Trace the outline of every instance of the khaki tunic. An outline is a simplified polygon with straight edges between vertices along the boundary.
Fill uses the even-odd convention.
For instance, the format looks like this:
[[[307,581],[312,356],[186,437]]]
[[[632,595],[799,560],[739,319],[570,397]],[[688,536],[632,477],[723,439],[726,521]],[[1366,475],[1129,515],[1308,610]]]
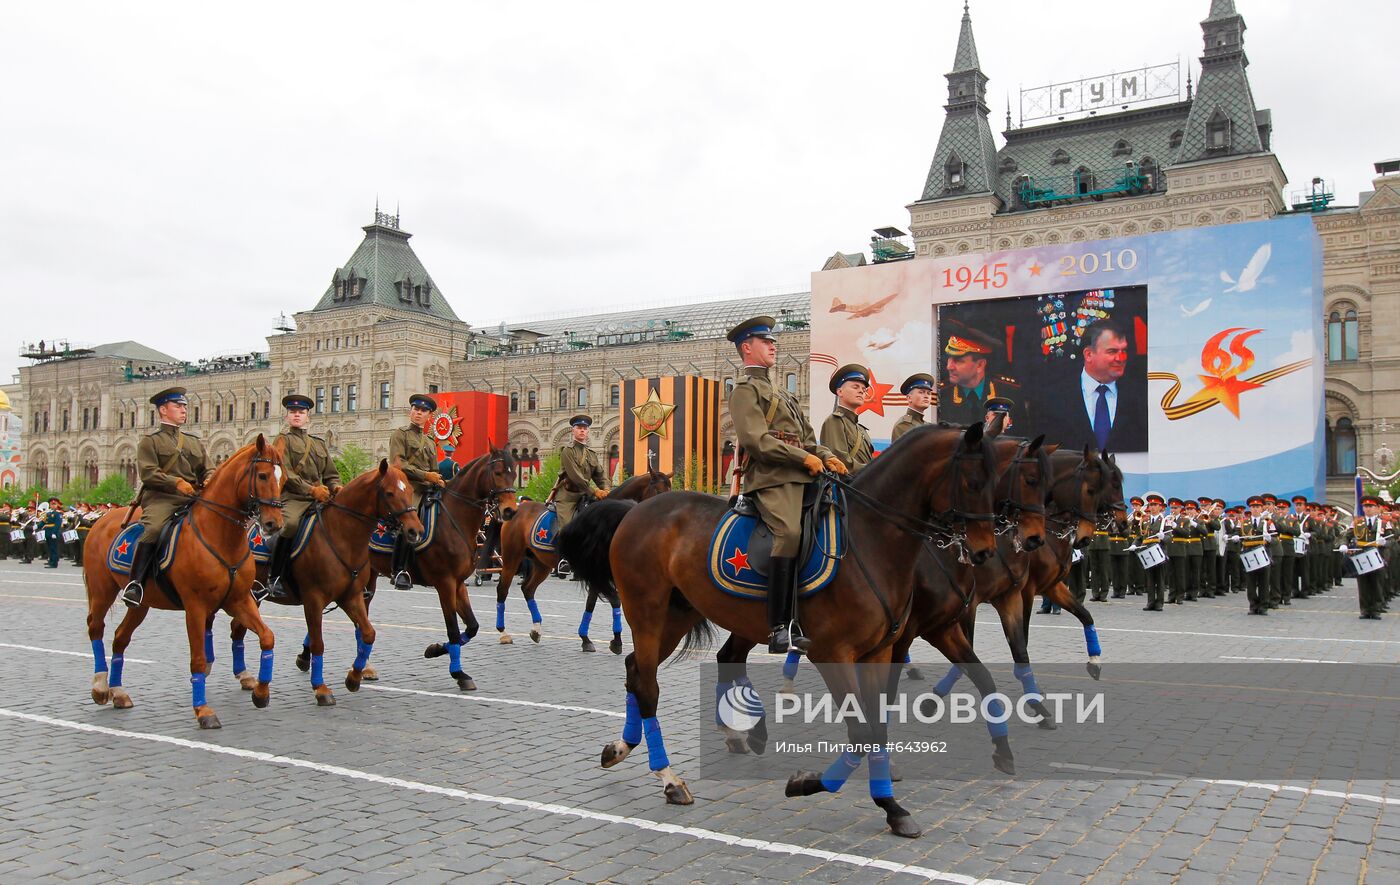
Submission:
[[[896,441],[907,432],[925,424],[924,414],[912,409],[908,409],[905,414],[898,419],[892,431],[891,438],[892,443]]]
[[[153,542],[176,508],[189,501],[176,490],[176,481],[183,480],[197,487],[202,482],[207,470],[206,454],[202,443],[198,437],[170,424],[162,424],[160,429],[142,438],[137,448],[137,464],[141,487],[141,499],[142,512],[139,523],[144,527],[143,541]]]
[[[561,474],[563,481],[555,495],[556,519],[556,529],[562,529],[573,517],[580,501],[587,495],[591,495],[590,483],[600,489],[609,489],[609,482],[598,455],[582,443],[572,442],[560,450]]]
[[[746,496],[755,503],[773,538],[772,556],[793,557],[799,553],[802,487],[813,479],[803,464],[810,453],[824,461],[834,454],[819,443],[798,401],[784,390],[776,388],[770,381],[767,369],[749,366],[729,395],[728,408],[737,439],[747,458],[743,468],[743,485]],[[786,442],[774,434],[797,440],[797,444]]]
[[[335,491],[340,485],[340,478],[324,440],[309,434],[302,428],[288,428],[276,438],[282,443],[285,453],[283,464],[285,475],[283,490],[284,508],[284,525],[282,535],[290,537],[295,534],[307,509],[315,501],[311,490],[319,484]]]
[[[873,447],[867,430],[860,424],[854,412],[846,408],[838,406],[832,414],[824,421],[820,434],[820,442],[828,448],[842,461],[853,476],[869,464],[873,457]]]
[[[414,489],[413,502],[415,508],[419,503],[423,493],[434,484],[428,477],[438,475],[436,467],[437,460],[435,443],[415,425],[410,425],[395,429],[391,434],[389,448],[389,460],[392,465],[395,461],[408,477]]]

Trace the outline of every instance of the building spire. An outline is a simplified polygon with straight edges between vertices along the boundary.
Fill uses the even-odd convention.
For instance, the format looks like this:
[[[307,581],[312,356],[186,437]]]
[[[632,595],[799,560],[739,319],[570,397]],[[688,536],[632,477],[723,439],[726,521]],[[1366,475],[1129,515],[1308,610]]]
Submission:
[[[948,95],[944,125],[921,199],[927,200],[971,194],[990,194],[994,185],[995,149],[990,127],[986,90],[988,78],[981,70],[973,35],[969,8],[965,2],[953,67],[947,75]]]
[[[968,4],[965,0],[964,11],[961,22],[961,27],[952,73],[980,70],[980,64],[975,43]]]
[[[1235,8],[1233,0],[1211,0],[1210,12],[1207,21],[1231,17],[1238,14]]]

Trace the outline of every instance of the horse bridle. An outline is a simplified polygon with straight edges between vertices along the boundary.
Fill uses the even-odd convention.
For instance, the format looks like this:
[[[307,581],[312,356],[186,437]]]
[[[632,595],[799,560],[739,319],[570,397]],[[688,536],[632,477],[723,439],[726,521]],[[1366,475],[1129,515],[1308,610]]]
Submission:
[[[487,490],[483,498],[473,498],[456,491],[446,485],[440,489],[441,494],[450,496],[471,506],[490,512],[498,503],[499,497],[515,491],[513,484],[498,488],[494,487]],[[493,466],[497,464],[507,464],[507,458],[505,453],[491,455],[482,465],[489,475],[494,475]]]
[[[270,464],[280,469],[279,462],[255,453],[243,471],[248,478],[248,493],[245,506],[241,509],[208,500],[198,495],[193,496],[192,505],[202,505],[207,507],[216,515],[240,527],[256,516],[260,507],[273,507],[281,510],[285,504],[279,499],[262,498],[257,495],[255,469],[258,464]],[[236,563],[230,564],[204,537],[198,523],[191,518],[190,523],[198,540],[229,574],[228,588],[232,588],[237,573],[251,554],[251,546],[243,544],[243,554]]]
[[[1098,512],[1091,514],[1084,512],[1078,500],[1072,508],[1056,504],[1054,511],[1048,511],[1046,516],[1047,530],[1061,540],[1067,540],[1077,527],[1077,523],[1081,520],[1097,526],[1099,518]],[[1057,480],[1052,481],[1050,495],[1053,501],[1055,487],[1069,480],[1078,480],[1079,498],[1083,496],[1083,477],[1086,471],[1087,462],[1081,459],[1073,472]],[[1051,523],[1062,528],[1058,529],[1050,528]]]
[[[1025,503],[1020,500],[1021,474],[1022,465],[1035,461],[1043,477],[1051,473],[1048,457],[1043,449],[1037,449],[1034,458],[1027,456],[1031,441],[1025,440],[1018,444],[1017,450],[1004,476],[1010,484],[1012,498],[1008,497],[999,502],[997,513],[997,534],[1004,534],[1015,529],[1018,525],[1021,513],[1045,514],[1044,492],[1041,503]],[[1017,550],[1021,549],[1019,539],[1015,539]]]

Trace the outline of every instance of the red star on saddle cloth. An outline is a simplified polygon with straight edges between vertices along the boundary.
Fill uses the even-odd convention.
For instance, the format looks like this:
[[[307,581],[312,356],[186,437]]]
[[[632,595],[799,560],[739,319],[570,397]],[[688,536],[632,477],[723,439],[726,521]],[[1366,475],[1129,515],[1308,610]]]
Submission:
[[[732,557],[725,560],[726,564],[730,565],[736,575],[741,571],[750,569],[747,554],[737,547]]]
[[[124,556],[128,553],[129,545],[127,541],[123,540],[118,546],[117,553],[120,556]]]
[[[542,541],[547,539],[548,535],[548,529],[541,528],[536,534],[538,539]]]

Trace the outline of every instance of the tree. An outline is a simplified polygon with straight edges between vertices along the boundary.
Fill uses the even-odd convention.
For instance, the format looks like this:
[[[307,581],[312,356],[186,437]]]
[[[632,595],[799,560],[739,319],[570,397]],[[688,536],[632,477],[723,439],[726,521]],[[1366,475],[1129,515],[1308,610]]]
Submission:
[[[135,490],[122,474],[113,474],[106,477],[95,487],[91,491],[87,499],[88,503],[103,504],[125,505],[131,503],[135,497]]]
[[[561,461],[558,453],[549,455],[544,461],[541,470],[533,476],[521,491],[521,495],[527,495],[533,500],[542,502],[548,497],[556,482],[561,471]]]
[[[351,480],[370,469],[373,464],[372,456],[365,450],[355,444],[351,443],[346,445],[338,456],[333,459],[334,464],[338,472],[342,486],[348,484]]]

